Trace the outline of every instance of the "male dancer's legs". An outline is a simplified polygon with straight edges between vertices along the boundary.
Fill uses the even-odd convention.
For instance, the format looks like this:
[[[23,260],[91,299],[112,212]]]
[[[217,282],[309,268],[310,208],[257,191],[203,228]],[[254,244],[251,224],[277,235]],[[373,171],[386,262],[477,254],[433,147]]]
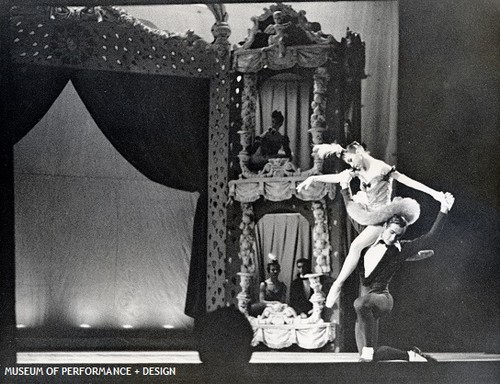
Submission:
[[[356,343],[359,352],[362,352],[363,347],[369,347],[373,348],[377,347],[378,339],[379,318],[390,313],[393,306],[393,298],[387,290],[380,293],[370,292],[368,287],[361,287],[360,296],[354,301],[354,307],[356,311],[357,317],[355,328]]]

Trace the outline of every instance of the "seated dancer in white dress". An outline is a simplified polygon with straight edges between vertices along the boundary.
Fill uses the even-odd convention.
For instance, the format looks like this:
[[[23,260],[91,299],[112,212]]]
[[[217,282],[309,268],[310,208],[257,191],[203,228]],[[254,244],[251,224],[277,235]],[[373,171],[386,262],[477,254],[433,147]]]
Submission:
[[[341,158],[352,168],[336,174],[317,175],[309,177],[297,186],[297,190],[307,189],[312,183],[320,182],[327,183],[340,183],[342,188],[349,188],[349,183],[352,178],[356,177],[360,179],[360,192],[345,206],[350,217],[362,226],[366,226],[354,240],[351,245],[343,266],[327,297],[326,306],[332,308],[338,298],[343,284],[357,266],[361,250],[372,244],[382,232],[382,225],[396,213],[401,214],[406,210],[416,213],[408,224],[411,224],[418,219],[420,212],[420,206],[414,199],[397,197],[392,200],[392,181],[396,180],[407,186],[431,195],[436,200],[441,202],[444,198],[444,194],[406,176],[384,162],[374,158],[356,141],[345,148],[337,144],[324,144],[313,146],[320,158],[334,154]]]

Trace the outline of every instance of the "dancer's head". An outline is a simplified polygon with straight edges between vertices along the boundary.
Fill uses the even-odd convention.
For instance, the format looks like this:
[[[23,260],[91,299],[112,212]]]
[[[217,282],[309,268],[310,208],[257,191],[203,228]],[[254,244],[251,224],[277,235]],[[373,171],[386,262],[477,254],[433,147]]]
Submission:
[[[281,270],[281,267],[277,260],[273,260],[267,264],[267,270],[268,274],[272,277],[277,277],[279,274]]]
[[[272,124],[272,128],[277,129],[282,125],[284,121],[284,117],[282,113],[280,111],[276,110],[272,112],[271,117]]]
[[[299,258],[296,262],[296,267],[297,275],[300,276],[307,274],[311,272],[311,264],[309,259],[301,258]]]
[[[383,231],[381,235],[381,238],[386,245],[392,245],[399,241],[406,231],[408,223],[404,217],[399,215],[394,215],[385,223],[383,227]]]
[[[357,170],[363,168],[366,155],[369,153],[365,151],[363,146],[357,142],[353,142],[347,146],[341,155],[342,159],[354,169]]]

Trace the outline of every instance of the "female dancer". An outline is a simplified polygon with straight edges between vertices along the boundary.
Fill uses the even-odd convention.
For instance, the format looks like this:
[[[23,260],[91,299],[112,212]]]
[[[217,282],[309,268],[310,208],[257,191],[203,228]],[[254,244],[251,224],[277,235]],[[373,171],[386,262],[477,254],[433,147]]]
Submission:
[[[340,293],[341,288],[344,282],[356,268],[362,250],[373,243],[382,232],[382,224],[395,214],[409,213],[405,216],[413,215],[408,224],[411,224],[417,220],[421,209],[414,199],[397,197],[391,200],[392,190],[392,179],[396,180],[407,186],[431,195],[434,199],[440,202],[444,200],[444,194],[406,176],[384,162],[374,158],[356,141],[344,148],[337,144],[324,144],[313,146],[320,158],[333,154],[343,159],[352,168],[336,174],[332,174],[311,176],[297,186],[297,190],[307,189],[314,182],[335,183],[340,183],[342,188],[347,187],[352,177],[360,178],[360,191],[353,198],[353,202],[347,204],[346,209],[350,217],[356,222],[365,227],[354,240],[351,245],[343,266],[327,297],[326,306],[332,308]]]
[[[286,296],[287,288],[285,283],[279,280],[279,276],[281,269],[281,267],[277,260],[275,255],[269,254],[270,261],[267,265],[268,279],[260,283],[259,290],[259,297],[258,302],[251,305],[250,310],[250,315],[255,317],[262,314],[267,307],[286,303]]]
[[[260,284],[260,288],[259,297],[260,302],[267,305],[281,303],[286,303],[286,293],[287,289],[286,284],[279,280],[279,274],[281,270],[281,266],[276,259],[273,259],[270,254],[271,261],[267,265],[267,271],[270,277]]]

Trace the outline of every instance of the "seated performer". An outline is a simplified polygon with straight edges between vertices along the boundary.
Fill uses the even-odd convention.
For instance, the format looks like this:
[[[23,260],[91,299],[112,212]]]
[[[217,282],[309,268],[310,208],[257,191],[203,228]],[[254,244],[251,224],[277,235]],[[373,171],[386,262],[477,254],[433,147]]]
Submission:
[[[269,278],[259,284],[259,302],[251,306],[250,314],[253,316],[260,315],[267,306],[286,303],[286,293],[287,289],[286,284],[279,280],[279,274],[281,270],[281,267],[277,260],[275,255],[269,254],[270,261],[267,265],[267,270]]]
[[[309,313],[312,309],[312,304],[309,300],[313,292],[308,278],[303,276],[311,272],[311,265],[310,260],[304,258],[300,258],[296,261],[297,277],[291,282],[290,289],[290,305],[302,318],[306,318]]]
[[[256,137],[254,146],[251,151],[250,164],[251,169],[255,171],[261,170],[271,158],[285,158],[292,159],[292,155],[289,143],[289,139],[287,135],[284,135],[279,132],[279,128],[283,125],[284,117],[282,113],[276,110],[272,112],[271,118],[272,122],[271,127],[264,133],[260,136]]]
[[[411,206],[406,210],[403,206],[400,214],[396,214],[387,220],[379,237],[369,246],[362,250],[361,254],[360,273],[361,284],[359,297],[354,302],[357,318],[355,329],[355,333],[358,350],[361,354],[361,361],[372,361],[378,340],[379,319],[389,314],[393,307],[393,299],[388,289],[389,283],[394,275],[401,267],[405,261],[416,261],[429,257],[432,252],[420,252],[430,247],[443,227],[444,219],[454,202],[454,196],[446,192],[441,203],[441,209],[430,231],[426,234],[414,240],[400,240],[406,230],[412,215],[417,214],[411,212]],[[350,202],[351,196],[348,188],[343,188],[342,193],[346,204]],[[327,306],[333,305],[332,301],[327,301]]]

